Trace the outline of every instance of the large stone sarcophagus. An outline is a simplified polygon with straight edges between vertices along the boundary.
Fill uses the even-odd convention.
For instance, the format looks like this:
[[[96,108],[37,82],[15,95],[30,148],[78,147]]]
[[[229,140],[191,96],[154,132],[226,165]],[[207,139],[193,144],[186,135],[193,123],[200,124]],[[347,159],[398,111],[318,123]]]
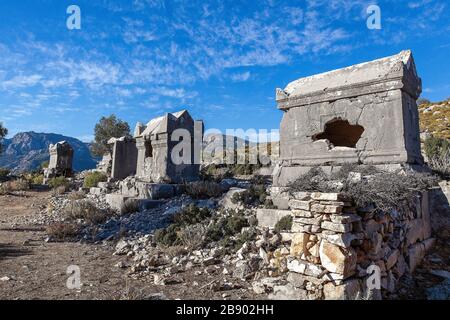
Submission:
[[[289,84],[284,90],[278,88],[276,96],[278,108],[284,112],[280,128],[280,149],[281,161],[274,173],[274,185],[283,186],[314,166],[333,168],[348,163],[400,167],[405,165],[414,166],[421,166],[423,162],[420,148],[419,121],[416,101],[420,95],[422,89],[421,80],[418,76],[411,51],[403,51],[397,55],[297,80]]]

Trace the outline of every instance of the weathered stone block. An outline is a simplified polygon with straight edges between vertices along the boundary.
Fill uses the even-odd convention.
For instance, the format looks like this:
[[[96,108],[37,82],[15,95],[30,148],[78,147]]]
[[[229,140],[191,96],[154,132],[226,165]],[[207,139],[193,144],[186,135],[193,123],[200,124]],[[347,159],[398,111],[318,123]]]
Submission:
[[[352,231],[352,225],[350,224],[345,224],[335,223],[327,221],[323,221],[321,224],[321,228],[332,231],[340,233],[347,233]]]
[[[257,214],[256,212],[259,227],[263,227],[274,228],[278,221],[282,218],[286,216],[290,216],[292,211],[288,210],[266,209],[257,209]]]
[[[341,213],[343,209],[343,205],[330,205],[316,204],[312,204],[311,206],[311,210],[312,212],[323,213],[334,214]]]
[[[346,278],[354,274],[356,269],[357,256],[355,250],[351,248],[343,248],[336,245],[332,244],[325,240],[322,240],[320,246],[320,259],[322,266],[326,268],[330,272],[341,274]]]
[[[296,209],[309,211],[311,208],[312,200],[310,200],[304,201],[300,200],[293,199],[289,201],[289,207],[292,209]]]
[[[350,279],[345,281],[342,285],[337,286],[330,282],[324,285],[324,290],[323,288],[324,296],[325,300],[354,300],[362,297],[363,293],[361,287],[361,281],[357,279]]]

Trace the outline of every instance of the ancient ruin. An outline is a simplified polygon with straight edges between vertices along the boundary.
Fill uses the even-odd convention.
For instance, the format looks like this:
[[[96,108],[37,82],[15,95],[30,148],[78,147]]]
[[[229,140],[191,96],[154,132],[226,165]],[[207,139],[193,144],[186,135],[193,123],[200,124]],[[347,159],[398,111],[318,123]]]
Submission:
[[[73,171],[72,167],[74,151],[70,144],[66,141],[62,141],[53,145],[52,143],[49,147],[49,151],[50,157],[48,168],[45,169],[44,174],[44,183],[48,182],[49,179],[60,176],[69,177],[73,175]]]
[[[143,181],[162,183],[179,183],[198,179],[198,175],[200,163],[200,155],[202,148],[203,134],[204,128],[203,121],[194,121],[187,110],[174,113],[169,113],[164,116],[153,119],[145,125],[138,123],[135,130],[136,146],[138,150],[136,175]],[[175,147],[181,142],[187,143],[190,154],[186,163],[175,163],[171,157]],[[187,151],[179,149],[180,153]],[[183,139],[189,139],[187,142]]]
[[[353,163],[365,165],[376,165],[391,168],[398,168],[403,165],[417,167],[423,164],[420,146],[418,111],[416,101],[421,93],[421,80],[417,74],[413,57],[411,51],[403,51],[397,55],[321,74],[299,79],[289,84],[284,90],[277,89],[276,97],[278,108],[284,112],[280,128],[280,144],[281,162],[274,174],[274,185],[285,186],[289,180],[293,180],[313,167],[318,165],[330,170],[346,163]]]
[[[124,137],[117,139],[113,138],[108,142],[112,147],[110,179],[115,180],[122,180],[119,184],[119,193],[107,194],[107,201],[113,208],[120,209],[124,202],[130,199],[149,200],[156,200],[162,198],[169,198],[180,192],[179,184],[194,181],[199,178],[199,172],[203,138],[204,126],[202,121],[194,121],[187,110],[169,114],[150,120],[145,126],[139,122],[136,126],[133,139]],[[99,188],[91,188],[93,193],[107,192],[107,184],[104,191]],[[177,164],[178,158],[183,160]],[[174,159],[174,154],[180,157]]]

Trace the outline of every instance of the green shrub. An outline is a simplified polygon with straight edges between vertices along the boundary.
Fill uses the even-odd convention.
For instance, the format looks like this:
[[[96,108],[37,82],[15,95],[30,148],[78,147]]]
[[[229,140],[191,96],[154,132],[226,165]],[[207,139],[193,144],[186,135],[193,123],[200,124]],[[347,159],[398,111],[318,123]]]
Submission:
[[[5,168],[0,168],[0,178],[4,178],[3,179],[7,177],[10,173],[10,170]]]
[[[159,229],[155,231],[153,239],[157,244],[167,246],[173,246],[179,243],[181,241],[179,240],[177,232],[179,231],[179,227],[173,224],[168,227],[163,229]]]
[[[95,172],[89,173],[85,176],[84,181],[84,187],[87,188],[97,187],[98,183],[101,182],[106,182],[108,178],[105,173],[96,171]]]
[[[40,171],[41,170],[48,168],[49,164],[49,161],[45,161],[41,163],[39,169],[40,167]]]
[[[431,136],[425,140],[424,145],[425,152],[428,159],[428,163],[432,170],[440,175],[445,179],[450,178],[450,140]]]
[[[173,218],[173,224],[164,229],[160,229],[155,231],[153,239],[158,244],[166,246],[172,246],[181,244],[186,243],[186,229],[188,229],[192,226],[200,223],[211,217],[211,211],[206,208],[199,208],[194,205],[190,205],[177,214]]]
[[[281,218],[276,224],[274,228],[275,231],[279,233],[283,231],[291,231],[292,226],[293,218],[291,215],[287,215],[287,216]]]
[[[173,217],[173,221],[176,225],[180,227],[184,226],[193,225],[199,223],[203,221],[211,216],[211,211],[207,208],[200,208],[192,204],[191,204]]]
[[[42,185],[44,181],[44,175],[36,174],[38,175],[33,175],[31,181],[32,184],[37,185]]]
[[[69,180],[62,176],[58,176],[60,177],[51,178],[48,182],[48,184],[51,188],[55,189],[62,186],[68,188],[70,184]]]
[[[222,217],[217,221],[209,226],[206,232],[205,239],[205,243],[217,241],[227,241],[226,238],[233,236],[240,233],[242,229],[249,226],[248,220],[244,217],[243,212],[238,212],[226,217]]]
[[[251,187],[245,191],[243,192],[239,192],[232,195],[231,201],[236,204],[241,203],[247,206],[265,204],[268,195],[267,194],[265,185],[260,184],[262,185],[251,185]]]

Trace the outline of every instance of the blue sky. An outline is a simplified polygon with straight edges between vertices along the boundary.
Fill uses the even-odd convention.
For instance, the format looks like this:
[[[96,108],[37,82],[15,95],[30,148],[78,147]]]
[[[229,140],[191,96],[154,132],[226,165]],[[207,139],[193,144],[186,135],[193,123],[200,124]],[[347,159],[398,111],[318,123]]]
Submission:
[[[1,0],[0,8],[0,120],[10,131],[10,136],[20,131],[55,132],[88,140],[92,138],[94,126],[101,116],[114,113],[134,126],[137,121],[145,122],[158,115],[187,108],[195,118],[204,120],[207,128],[278,129],[282,114],[275,106],[275,90],[298,78],[398,53],[404,49],[412,49],[424,88],[423,96],[436,101],[450,97],[450,5],[447,1],[427,0],[393,1],[338,0],[296,1],[259,0],[233,1],[128,0],[124,1],[86,0]],[[366,7],[375,3],[381,8],[382,30],[368,30]],[[81,30],[70,30],[66,27],[67,7],[73,3],[81,8]]]

